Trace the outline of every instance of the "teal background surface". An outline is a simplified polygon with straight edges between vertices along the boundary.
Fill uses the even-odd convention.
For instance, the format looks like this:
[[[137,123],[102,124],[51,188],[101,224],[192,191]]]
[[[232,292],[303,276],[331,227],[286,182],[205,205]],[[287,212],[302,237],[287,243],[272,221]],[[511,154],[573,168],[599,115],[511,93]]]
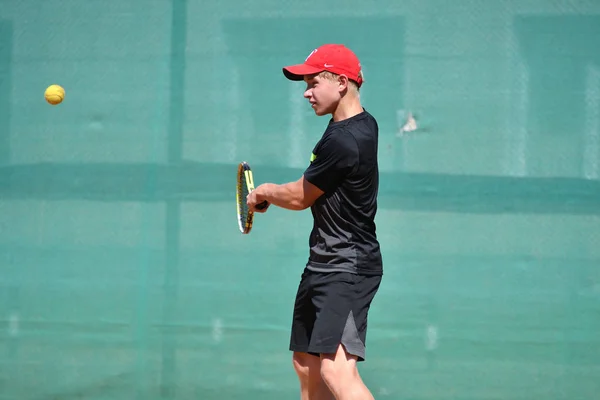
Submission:
[[[379,120],[381,185],[377,224],[386,273],[370,315],[366,362],[359,369],[377,399],[416,400],[594,400],[600,396],[600,3],[596,1],[485,1],[465,0],[284,2],[267,0],[205,2],[196,0],[77,1],[73,0],[0,0],[0,400],[138,399],[296,399],[300,396],[287,345],[295,290],[308,255],[309,211],[295,212],[274,208],[258,216],[251,235],[240,235],[236,224],[234,182],[237,163],[246,159],[254,169],[256,183],[298,180],[328,120],[316,117],[302,96],[304,85],[285,80],[280,67],[302,61],[315,47],[328,42],[345,43],[361,57],[366,80],[361,93],[364,107]],[[66,100],[56,107],[45,103],[42,93],[52,83],[65,87]],[[412,115],[418,129],[411,131],[401,129]]]

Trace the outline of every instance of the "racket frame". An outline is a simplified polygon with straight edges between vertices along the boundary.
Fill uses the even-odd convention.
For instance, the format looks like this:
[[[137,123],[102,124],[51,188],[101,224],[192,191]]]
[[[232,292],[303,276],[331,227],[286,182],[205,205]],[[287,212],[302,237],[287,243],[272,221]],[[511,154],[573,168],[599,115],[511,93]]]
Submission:
[[[254,190],[253,174],[248,162],[243,161],[238,164],[236,192],[236,201],[238,225],[241,233],[246,234],[250,233],[253,223],[254,212],[249,210],[248,210],[245,223],[243,222],[242,213],[242,203],[247,200],[240,198],[243,187],[244,184],[248,192],[249,193]]]

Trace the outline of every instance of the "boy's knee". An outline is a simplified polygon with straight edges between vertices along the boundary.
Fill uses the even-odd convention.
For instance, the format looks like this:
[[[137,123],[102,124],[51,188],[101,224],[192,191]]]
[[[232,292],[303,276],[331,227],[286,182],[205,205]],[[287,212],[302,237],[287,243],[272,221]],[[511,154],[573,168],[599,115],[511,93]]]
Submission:
[[[324,359],[321,365],[320,371],[323,381],[325,381],[328,386],[334,388],[339,385],[342,385],[355,377],[357,372],[354,363],[342,362],[333,362],[333,361]]]
[[[308,377],[308,366],[304,365],[302,362],[301,357],[298,357],[295,352],[292,358],[292,361],[294,369],[300,378],[301,377],[306,376],[307,379]]]
[[[356,367],[356,357],[346,353],[344,346],[340,345],[336,354],[324,355],[321,360],[320,372],[322,378],[327,384],[331,388],[336,391],[340,389],[338,386],[350,383],[353,380],[358,378],[358,371]]]
[[[331,387],[331,385],[335,383],[339,374],[339,369],[332,363],[324,362],[321,366],[320,372],[323,380],[327,385]]]
[[[309,355],[304,353],[294,352],[292,359],[293,367],[301,381],[308,381],[312,371],[318,369],[319,365],[318,358]]]

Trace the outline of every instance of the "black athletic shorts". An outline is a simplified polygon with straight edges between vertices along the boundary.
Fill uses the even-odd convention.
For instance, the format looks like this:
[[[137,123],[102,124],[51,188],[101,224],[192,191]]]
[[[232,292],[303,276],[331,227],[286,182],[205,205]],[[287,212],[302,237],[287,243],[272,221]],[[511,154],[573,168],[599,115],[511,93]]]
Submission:
[[[304,269],[298,289],[294,308],[290,342],[290,351],[309,353],[318,356],[323,353],[336,353],[339,343],[343,344],[348,353],[357,356],[358,361],[365,361],[365,354],[368,312],[372,301],[379,288],[382,276],[366,276],[343,272],[316,272]]]

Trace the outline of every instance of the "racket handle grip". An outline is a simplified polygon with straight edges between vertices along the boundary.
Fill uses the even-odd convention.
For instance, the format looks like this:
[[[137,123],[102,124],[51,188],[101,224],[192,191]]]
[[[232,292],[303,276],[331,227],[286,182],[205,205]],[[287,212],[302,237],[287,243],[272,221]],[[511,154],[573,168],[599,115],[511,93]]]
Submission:
[[[260,203],[255,206],[256,209],[261,210],[265,209],[268,205],[268,202],[266,201],[264,201]]]

